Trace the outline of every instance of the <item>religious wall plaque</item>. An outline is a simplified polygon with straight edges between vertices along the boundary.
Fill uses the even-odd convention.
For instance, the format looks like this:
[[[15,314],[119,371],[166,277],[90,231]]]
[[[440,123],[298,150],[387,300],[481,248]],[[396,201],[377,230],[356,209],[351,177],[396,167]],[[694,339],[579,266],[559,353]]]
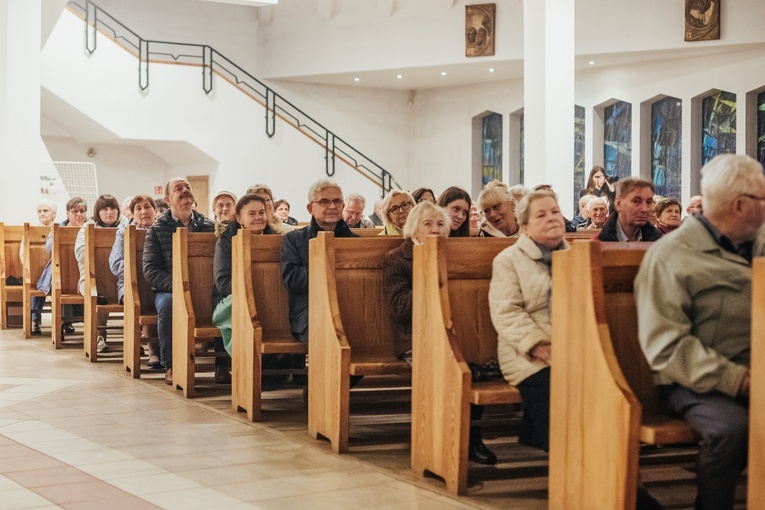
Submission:
[[[491,56],[495,55],[495,14],[496,8],[495,4],[482,4],[480,5],[472,5],[466,6],[466,57]]]
[[[720,40],[720,4],[722,0],[685,0],[685,41],[689,42],[711,40]]]

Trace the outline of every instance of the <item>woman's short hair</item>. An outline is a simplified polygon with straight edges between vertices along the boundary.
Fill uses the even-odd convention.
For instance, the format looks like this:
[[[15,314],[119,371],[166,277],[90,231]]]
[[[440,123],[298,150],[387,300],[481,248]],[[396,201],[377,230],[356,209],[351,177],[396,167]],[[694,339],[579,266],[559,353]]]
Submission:
[[[384,224],[387,226],[390,221],[390,216],[389,212],[390,204],[393,198],[399,195],[405,195],[409,200],[414,207],[415,201],[411,194],[408,191],[392,189],[385,197],[382,204],[383,220]]]
[[[341,186],[336,182],[329,178],[322,178],[317,181],[309,188],[307,196],[308,200],[308,203],[313,203],[317,195],[325,189],[330,188],[334,188],[338,189],[342,197],[343,194]]]
[[[598,198],[593,195],[589,194],[586,194],[579,198],[578,205],[580,209],[585,208],[586,208],[589,202],[595,198]]]
[[[119,222],[120,210],[120,205],[116,198],[112,195],[104,194],[97,199],[93,209],[93,220],[99,225],[103,227],[108,227],[112,225],[103,224],[100,218],[100,211],[105,208],[112,208],[117,210],[117,215],[118,217],[117,222]]]
[[[82,207],[87,211],[87,202],[82,198],[77,196],[70,199],[66,204],[66,212]]]
[[[544,198],[552,198],[557,201],[557,195],[553,192],[549,190],[540,190],[538,191],[534,191],[525,196],[517,206],[515,213],[518,224],[522,227],[527,225],[529,221],[529,206],[535,201]]]
[[[676,198],[669,197],[658,201],[654,207],[654,215],[658,218],[666,209],[672,205],[677,205],[682,213],[682,206],[680,200]]]
[[[708,216],[724,212],[728,205],[741,195],[749,192],[757,176],[763,174],[763,166],[751,157],[744,155],[724,154],[715,157],[701,169],[701,194],[703,198],[704,214]]]
[[[292,209],[291,208],[290,204],[284,199],[278,199],[274,204],[274,208],[277,209],[282,205],[286,205],[288,210]]]
[[[430,217],[443,219],[445,223],[446,235],[448,235],[450,220],[445,210],[441,207],[428,201],[423,201],[416,205],[410,212],[403,229],[403,237],[408,238],[413,237],[417,229],[425,218]]]
[[[486,184],[477,199],[477,203],[479,211],[482,211],[499,203],[504,203],[511,202],[515,205],[515,200],[509,190],[508,186],[500,181],[495,180]]]
[[[241,210],[248,204],[252,202],[261,202],[266,208],[266,201],[260,196],[256,194],[252,193],[247,193],[238,200],[235,207],[235,213],[237,217],[241,214]]]
[[[518,185],[511,186],[509,189],[510,194],[512,195],[514,199],[516,204],[517,204],[529,193],[529,189],[524,186],[520,184],[516,184]]]
[[[593,208],[597,205],[601,205],[608,210],[609,208],[609,204],[607,200],[603,197],[595,197],[592,195],[585,195],[588,196],[593,197],[587,204],[587,210],[591,213]]]
[[[137,195],[132,198],[128,208],[132,214],[136,205],[144,201],[148,201],[152,208],[156,211],[157,207],[155,201],[151,196],[147,195]]]
[[[264,194],[268,195],[273,203],[274,201],[273,194],[269,186],[262,184],[256,184],[247,188],[246,195],[257,194]]]
[[[425,193],[429,193],[435,198],[436,196],[432,189],[424,187],[420,187],[413,191],[411,194],[416,204],[420,203],[422,197]]]

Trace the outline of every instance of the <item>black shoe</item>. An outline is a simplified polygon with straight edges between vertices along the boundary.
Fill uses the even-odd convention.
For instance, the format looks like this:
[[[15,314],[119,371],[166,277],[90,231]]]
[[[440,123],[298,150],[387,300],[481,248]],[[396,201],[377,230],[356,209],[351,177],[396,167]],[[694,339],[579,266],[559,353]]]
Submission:
[[[34,322],[32,326],[31,334],[34,335],[42,335],[40,323],[36,322]]]
[[[65,334],[71,334],[75,333],[75,329],[71,323],[64,323],[62,326],[62,332]]]
[[[469,446],[469,460],[478,463],[488,465],[494,465],[497,461],[496,455],[488,449],[480,437],[472,439]]]
[[[230,369],[223,365],[219,365],[215,367],[215,372],[214,379],[217,384],[231,384],[231,376]]]
[[[639,487],[637,491],[636,510],[664,510],[664,507],[643,488]]]

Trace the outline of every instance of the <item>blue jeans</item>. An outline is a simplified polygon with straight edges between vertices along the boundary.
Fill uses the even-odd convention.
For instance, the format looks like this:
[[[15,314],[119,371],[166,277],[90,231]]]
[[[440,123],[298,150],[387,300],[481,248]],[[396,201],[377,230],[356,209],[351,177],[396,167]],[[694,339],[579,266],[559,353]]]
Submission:
[[[33,322],[39,324],[41,321],[41,312],[36,312],[33,310],[42,310],[45,302],[46,297],[38,297],[36,296],[31,298],[32,318]]]
[[[696,503],[696,510],[724,510],[733,509],[736,486],[740,475],[746,466],[747,462],[749,411],[745,404],[719,392],[700,394],[676,384],[659,387],[660,400],[672,414],[682,417],[702,436],[699,452],[697,474],[698,493]]]
[[[158,315],[157,324],[157,328],[159,340],[159,350],[160,362],[163,367],[167,369],[172,368],[172,293],[162,292],[155,292],[155,306]]]

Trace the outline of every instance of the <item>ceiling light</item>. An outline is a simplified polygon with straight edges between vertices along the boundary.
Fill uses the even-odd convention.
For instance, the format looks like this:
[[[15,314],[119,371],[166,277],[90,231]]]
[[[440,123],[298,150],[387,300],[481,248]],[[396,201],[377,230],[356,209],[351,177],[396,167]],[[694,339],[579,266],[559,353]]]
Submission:
[[[589,61],[589,65],[593,65],[596,63],[593,61]]]
[[[354,79],[355,82],[359,82],[360,80],[360,78],[356,77]]]
[[[403,76],[399,74],[398,76],[397,74],[397,79],[402,79],[403,77]]]
[[[493,68],[489,68],[489,72],[491,73],[495,72],[495,69]]]
[[[441,74],[441,76],[446,76],[447,73],[444,71],[442,71]]]

